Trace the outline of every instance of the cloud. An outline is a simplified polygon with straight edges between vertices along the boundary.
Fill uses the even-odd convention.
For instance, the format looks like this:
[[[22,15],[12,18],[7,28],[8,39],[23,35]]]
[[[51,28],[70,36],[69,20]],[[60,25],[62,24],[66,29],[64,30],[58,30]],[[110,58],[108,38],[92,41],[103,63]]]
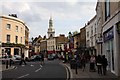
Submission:
[[[17,2],[3,2],[2,7],[2,13],[7,15],[9,14],[16,13],[20,19],[22,19],[27,24],[30,29],[30,36],[36,36],[40,34],[43,36],[47,34],[48,24],[49,17],[52,15],[54,21],[54,25],[56,32],[57,35],[61,33],[67,34],[69,31],[78,30],[79,30],[82,25],[83,27],[85,23],[91,18],[95,15],[95,8],[96,2],[90,2],[92,3],[86,2],[80,2],[75,1],[74,4],[69,3],[68,1],[66,2],[41,2],[37,1],[29,2],[25,2],[26,0],[25,1]]]

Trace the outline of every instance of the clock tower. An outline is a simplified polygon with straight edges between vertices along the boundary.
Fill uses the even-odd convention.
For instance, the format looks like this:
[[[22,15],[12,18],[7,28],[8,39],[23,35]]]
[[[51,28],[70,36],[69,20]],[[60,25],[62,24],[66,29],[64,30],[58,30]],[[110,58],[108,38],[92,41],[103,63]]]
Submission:
[[[49,20],[49,26],[47,34],[48,32],[48,38],[53,37],[55,37],[55,30],[53,26],[53,21],[51,16]]]

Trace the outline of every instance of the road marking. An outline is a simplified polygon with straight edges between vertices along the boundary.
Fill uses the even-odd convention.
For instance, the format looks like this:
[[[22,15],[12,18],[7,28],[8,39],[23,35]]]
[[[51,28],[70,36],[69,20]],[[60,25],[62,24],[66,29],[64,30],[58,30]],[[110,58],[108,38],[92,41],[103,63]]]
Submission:
[[[14,67],[14,69],[17,69],[17,67]]]
[[[41,64],[40,67],[43,67]]]
[[[25,65],[22,65],[23,68]]]
[[[30,65],[32,67],[35,65]]]
[[[22,78],[28,76],[30,74],[28,74],[24,75],[17,78]]]
[[[34,71],[37,72],[42,69],[40,68]]]

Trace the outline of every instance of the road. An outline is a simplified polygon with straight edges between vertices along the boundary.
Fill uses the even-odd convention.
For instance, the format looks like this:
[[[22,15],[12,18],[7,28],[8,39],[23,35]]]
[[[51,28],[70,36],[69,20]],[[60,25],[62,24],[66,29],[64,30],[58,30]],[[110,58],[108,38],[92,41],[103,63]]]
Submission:
[[[2,72],[2,76],[3,80],[7,78],[7,79],[16,80],[23,79],[21,80],[27,79],[27,80],[31,79],[29,80],[33,79],[33,80],[41,78],[42,80],[43,78],[46,79],[50,78],[54,79],[52,78],[57,79],[57,78],[59,79],[66,80],[67,76],[66,68],[62,65],[61,66],[61,61],[57,60],[53,60],[55,61],[45,61],[45,63],[42,67],[42,64],[41,66],[39,62],[27,62],[27,65],[21,65],[23,66],[17,65],[16,64],[16,68],[11,70],[4,71]]]

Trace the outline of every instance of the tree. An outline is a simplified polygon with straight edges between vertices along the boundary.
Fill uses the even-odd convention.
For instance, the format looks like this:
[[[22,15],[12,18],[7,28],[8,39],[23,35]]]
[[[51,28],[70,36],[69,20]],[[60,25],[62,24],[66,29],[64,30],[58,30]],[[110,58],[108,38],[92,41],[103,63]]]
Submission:
[[[78,31],[74,31],[73,34],[74,35],[78,34]]]

